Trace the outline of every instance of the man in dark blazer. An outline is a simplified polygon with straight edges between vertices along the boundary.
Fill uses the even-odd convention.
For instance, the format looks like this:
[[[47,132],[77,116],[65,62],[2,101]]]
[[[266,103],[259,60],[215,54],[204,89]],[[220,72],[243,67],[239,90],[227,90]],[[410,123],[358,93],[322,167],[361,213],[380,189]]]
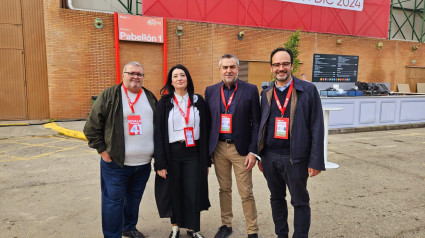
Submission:
[[[231,171],[233,166],[236,179],[238,190],[241,197],[243,210],[246,220],[246,225],[248,237],[253,238],[257,237],[258,230],[256,205],[252,190],[253,186],[252,181],[252,169],[256,163],[256,159],[254,155],[257,151],[257,139],[260,116],[259,94],[256,86],[242,81],[238,79],[239,61],[236,56],[229,54],[225,54],[220,58],[219,65],[219,69],[222,81],[206,88],[205,97],[211,113],[211,128],[209,142],[209,152],[213,159],[216,174],[220,187],[219,191],[222,225],[214,238],[224,238],[229,236],[232,232],[232,176]]]
[[[287,220],[288,214],[286,199],[286,187],[288,187],[291,197],[291,203],[294,208],[294,231],[293,238],[308,237],[311,217],[307,184],[308,176],[312,177],[324,170],[324,129],[323,114],[320,97],[314,84],[293,77],[291,73],[293,69],[293,55],[290,49],[278,48],[271,53],[270,62],[270,68],[276,82],[261,93],[261,119],[258,138],[259,145],[258,152],[262,158],[259,167],[266,179],[271,195],[270,199],[273,219],[275,226],[275,232],[279,238],[287,238],[289,231]]]

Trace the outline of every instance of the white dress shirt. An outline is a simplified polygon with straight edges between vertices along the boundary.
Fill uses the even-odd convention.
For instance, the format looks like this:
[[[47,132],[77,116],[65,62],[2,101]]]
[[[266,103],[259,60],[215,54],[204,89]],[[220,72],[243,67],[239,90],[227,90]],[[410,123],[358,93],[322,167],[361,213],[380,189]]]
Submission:
[[[291,78],[289,82],[285,85],[280,87],[277,86],[277,82],[275,82],[275,86],[278,90],[282,92],[287,88],[289,87],[292,82],[293,78],[292,80],[292,75]]]
[[[187,111],[187,105],[189,97],[188,93],[182,97],[175,93],[174,94],[178,102],[178,106],[171,97],[171,100],[174,106],[169,114],[168,121],[168,127],[169,143],[173,143],[178,141],[185,140],[184,129],[186,127],[193,127],[194,136],[195,140],[199,140],[200,134],[200,121],[199,112],[197,108],[192,105],[190,107],[189,122],[186,126],[186,121],[180,112],[179,105],[181,109],[186,115]],[[193,95],[193,100],[192,104],[197,102],[198,98],[196,95]]]

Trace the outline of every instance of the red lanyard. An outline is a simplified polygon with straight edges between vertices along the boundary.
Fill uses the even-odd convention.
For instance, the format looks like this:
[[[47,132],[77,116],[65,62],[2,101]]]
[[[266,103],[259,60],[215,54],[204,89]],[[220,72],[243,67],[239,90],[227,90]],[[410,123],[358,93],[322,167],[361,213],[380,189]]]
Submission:
[[[178,107],[181,114],[185,120],[186,121],[186,125],[190,124],[189,123],[190,107],[190,98],[188,98],[187,110],[187,114],[186,115],[180,107],[178,102],[176,98],[176,96],[174,96],[174,101]]]
[[[124,90],[127,97],[129,106],[133,113],[134,115],[135,111],[134,110],[134,106],[138,100],[143,90],[142,88],[141,88],[134,101],[135,102],[131,102],[130,98],[129,98],[127,89],[123,83],[122,85]]]
[[[282,107],[278,97],[276,93],[275,86],[273,89],[275,100],[278,107],[281,112],[282,118],[283,116],[285,111],[290,98],[293,87],[293,81],[292,81],[289,88],[284,104],[283,109]]]
[[[221,88],[221,93],[222,101],[225,107],[225,112],[227,115],[228,107],[229,109],[231,102],[232,104],[233,97],[237,89],[238,83],[239,82],[236,82],[235,89],[231,96],[230,97],[228,101],[227,105],[226,105],[224,93],[223,86]]]

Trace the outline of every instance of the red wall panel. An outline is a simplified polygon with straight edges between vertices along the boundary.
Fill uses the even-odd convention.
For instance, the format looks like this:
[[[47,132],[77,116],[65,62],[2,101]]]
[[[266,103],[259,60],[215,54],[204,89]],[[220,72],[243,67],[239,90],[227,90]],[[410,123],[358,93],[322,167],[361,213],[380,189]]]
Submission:
[[[388,29],[391,1],[387,0],[364,0],[364,6],[362,11],[357,11],[301,4],[275,0],[143,0],[143,14],[150,16],[159,16],[174,19],[247,26],[295,30],[301,27],[303,31],[349,35],[365,36],[369,37],[386,38],[388,34]],[[353,1],[351,0],[332,0],[335,1]]]

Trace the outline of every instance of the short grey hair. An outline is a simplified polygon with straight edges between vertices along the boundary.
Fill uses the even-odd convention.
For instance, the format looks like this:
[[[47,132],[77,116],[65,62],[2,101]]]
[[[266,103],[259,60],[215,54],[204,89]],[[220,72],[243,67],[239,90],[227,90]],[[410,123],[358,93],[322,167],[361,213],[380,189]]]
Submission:
[[[219,69],[221,66],[222,60],[225,58],[229,59],[230,58],[236,59],[234,60],[236,61],[238,68],[239,66],[239,60],[235,55],[231,54],[225,54],[222,56],[221,57],[219,61]]]
[[[126,70],[127,66],[131,65],[135,66],[142,67],[143,71],[144,69],[144,68],[140,63],[136,61],[133,61],[128,63],[124,66],[123,71],[123,75],[125,71],[126,73]]]

